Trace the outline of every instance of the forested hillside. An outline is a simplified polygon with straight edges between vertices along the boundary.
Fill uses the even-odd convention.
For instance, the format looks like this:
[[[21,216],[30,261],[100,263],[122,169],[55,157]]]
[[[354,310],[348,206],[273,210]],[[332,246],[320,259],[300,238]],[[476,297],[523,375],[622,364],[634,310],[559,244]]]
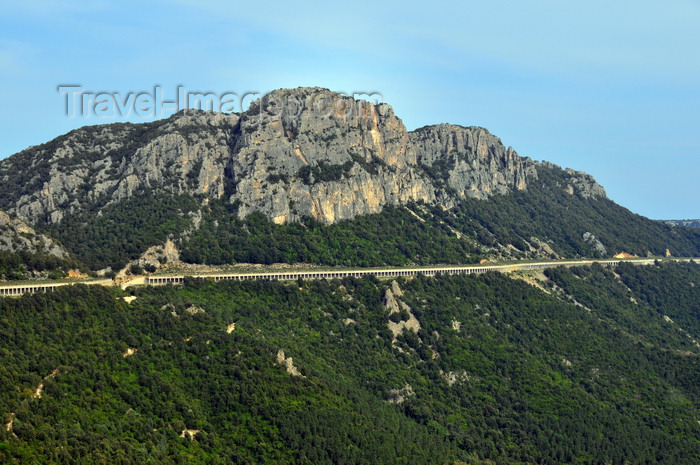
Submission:
[[[83,266],[73,259],[65,259],[42,253],[34,253],[23,251],[14,253],[0,250],[0,281],[24,280],[38,277],[56,279],[66,276],[68,270],[82,267]]]
[[[700,266],[691,264],[554,269],[545,276],[538,274],[422,277],[394,282],[375,279],[295,282],[210,282],[192,279],[185,286],[133,289],[136,300],[126,304],[122,290],[80,286],[0,301],[2,360],[0,367],[0,415],[8,426],[0,429],[0,463],[189,463],[394,464],[570,463],[697,464],[700,460],[700,382],[697,305],[700,300]]]
[[[528,190],[493,196],[487,200],[464,198],[450,209],[422,204],[410,204],[404,207],[386,206],[381,214],[368,215],[326,226],[309,218],[297,224],[275,225],[259,213],[242,220],[237,220],[235,207],[214,203],[205,209],[201,223],[181,244],[184,261],[215,264],[242,262],[263,263],[286,262],[290,263],[303,262],[333,265],[368,266],[447,263],[473,263],[484,257],[528,258],[539,257],[555,258],[606,257],[622,252],[645,256],[649,254],[663,256],[667,249],[675,256],[700,256],[700,231],[682,227],[672,227],[634,214],[606,198],[588,198],[568,193],[560,187],[568,180],[559,167],[539,167],[540,184],[531,186]]]
[[[38,233],[24,221],[12,217],[0,209],[0,281],[15,280],[35,278],[56,278],[64,276],[69,269],[82,267],[67,250],[55,241],[45,235]]]

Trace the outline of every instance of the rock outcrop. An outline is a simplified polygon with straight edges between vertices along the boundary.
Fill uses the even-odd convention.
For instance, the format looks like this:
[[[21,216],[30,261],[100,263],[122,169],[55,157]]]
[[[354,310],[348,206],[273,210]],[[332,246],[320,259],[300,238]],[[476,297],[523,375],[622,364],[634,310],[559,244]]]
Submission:
[[[43,253],[54,256],[58,258],[69,258],[69,253],[63,247],[47,236],[38,233],[25,222],[17,218],[13,218],[3,211],[0,211],[0,251],[16,252],[25,251],[31,253]]]
[[[438,178],[442,169],[445,183],[460,197],[468,196],[483,199],[495,194],[505,194],[513,190],[523,190],[527,188],[528,181],[537,179],[536,163],[528,158],[519,157],[511,147],[506,148],[499,139],[491,134],[485,128],[473,127],[468,128],[447,124],[424,127],[410,133],[410,140],[418,155],[418,161],[422,167],[432,168]]]
[[[441,124],[408,131],[389,105],[369,103],[319,88],[300,88],[276,90],[253,103],[247,111],[239,115],[185,110],[165,120],[142,124],[115,124],[81,128],[41,146],[30,148],[0,162],[0,207],[32,223],[58,223],[68,214],[119,202],[143,191],[198,195],[204,201],[223,198],[236,206],[240,217],[259,211],[277,223],[290,223],[308,215],[328,224],[362,215],[380,212],[385,205],[399,205],[414,202],[450,206],[463,197],[485,198],[527,188],[538,176],[538,163],[522,157],[483,128]],[[570,180],[562,189],[576,190],[584,196],[605,196],[603,189],[584,173],[568,171]]]
[[[403,295],[403,292],[396,281],[392,281],[391,285],[391,289],[386,289],[384,297],[384,303],[385,307],[389,312],[390,316],[398,313],[405,312],[406,320],[394,321],[388,320],[387,325],[388,329],[392,332],[394,344],[396,342],[399,335],[403,334],[405,330],[410,330],[417,334],[421,327],[419,320],[413,314],[409,306],[397,298]]]
[[[143,190],[159,191],[175,194],[192,194],[218,198],[223,195],[225,182],[224,169],[229,157],[228,143],[239,118],[236,114],[214,114],[202,112],[181,112],[166,120],[136,125],[130,124],[115,124],[80,128],[41,146],[27,149],[0,162],[0,179],[3,205],[7,205],[7,211],[32,223],[42,222],[57,223],[67,214],[81,211],[91,206],[102,206],[128,198]]]
[[[298,369],[294,364],[292,357],[285,357],[284,351],[280,349],[277,354],[276,359],[277,364],[284,366],[287,372],[291,375],[297,377],[304,377]]]
[[[180,255],[179,251],[173,241],[169,239],[163,244],[149,247],[139,258],[128,262],[124,268],[117,272],[116,277],[119,280],[124,279],[131,274],[132,267],[140,268],[148,272],[154,272],[160,269],[163,265],[175,263],[179,261]]]

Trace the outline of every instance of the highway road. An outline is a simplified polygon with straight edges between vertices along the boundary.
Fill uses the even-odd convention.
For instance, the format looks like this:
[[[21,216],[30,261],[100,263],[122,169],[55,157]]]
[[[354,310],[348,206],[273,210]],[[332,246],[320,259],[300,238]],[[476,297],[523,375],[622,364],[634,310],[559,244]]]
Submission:
[[[236,273],[167,274],[158,274],[136,277],[131,281],[120,285],[124,288],[135,285],[165,285],[182,284],[187,276],[208,279],[216,282],[224,280],[278,280],[341,279],[345,277],[353,277],[374,276],[379,278],[406,277],[422,275],[427,276],[465,274],[478,274],[491,271],[509,273],[507,272],[543,269],[561,266],[589,266],[596,263],[606,266],[615,266],[622,262],[644,265],[652,264],[656,261],[699,261],[697,258],[647,258],[643,259],[562,260],[527,262],[516,262],[501,264],[463,265],[392,268],[364,268],[307,270],[276,272]],[[9,283],[0,285],[0,296],[17,296],[27,293],[52,291],[58,287],[75,284],[98,285],[118,285],[111,280],[103,279],[101,280],[82,280],[56,282],[46,281],[25,282],[13,284]]]

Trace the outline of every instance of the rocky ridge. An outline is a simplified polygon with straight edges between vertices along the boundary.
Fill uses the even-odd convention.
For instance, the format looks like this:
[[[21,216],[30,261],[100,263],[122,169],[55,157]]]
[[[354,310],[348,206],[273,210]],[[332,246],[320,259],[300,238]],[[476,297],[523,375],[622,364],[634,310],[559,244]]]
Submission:
[[[42,234],[37,233],[34,229],[25,222],[17,218],[13,218],[3,211],[0,211],[0,251],[17,252],[42,253],[60,258],[68,258],[70,254],[60,245],[50,238]]]
[[[60,223],[65,215],[122,201],[144,191],[199,195],[203,202],[222,198],[238,207],[239,218],[258,210],[278,224],[296,221],[306,215],[328,224],[380,211],[386,205],[400,205],[412,202],[442,205],[447,208],[463,197],[484,198],[526,188],[537,179],[538,162],[520,156],[483,128],[442,124],[408,131],[389,105],[369,103],[319,88],[299,88],[274,91],[255,102],[242,115],[192,111],[180,112],[165,120],[141,124],[114,124],[81,128],[40,146],[30,148],[0,162],[0,207],[30,223]],[[570,182],[560,188],[585,197],[605,196],[604,190],[587,174],[568,170]]]

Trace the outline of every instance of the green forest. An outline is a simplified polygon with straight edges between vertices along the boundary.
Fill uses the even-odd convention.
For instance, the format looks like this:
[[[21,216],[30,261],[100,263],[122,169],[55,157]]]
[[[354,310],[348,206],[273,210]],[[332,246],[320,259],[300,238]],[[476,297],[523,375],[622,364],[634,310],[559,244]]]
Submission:
[[[564,189],[568,181],[564,171],[559,168],[540,166],[538,170],[538,181],[524,191],[515,191],[507,195],[496,195],[485,201],[467,198],[446,214],[434,208],[433,213],[441,216],[445,222],[464,232],[470,232],[484,245],[511,244],[521,251],[526,251],[533,236],[547,243],[557,253],[568,258],[610,256],[622,252],[643,256],[650,254],[663,257],[667,248],[675,256],[700,257],[700,230],[683,227],[675,227],[637,215],[607,198],[584,198],[579,193],[569,194]],[[586,232],[593,234],[607,249],[607,254],[602,254],[583,238]]]
[[[307,263],[366,267],[370,266],[445,263],[478,263],[481,248],[472,240],[457,237],[447,226],[436,221],[422,221],[401,207],[385,207],[381,214],[364,216],[330,225],[324,224],[307,217],[299,223],[284,225],[275,225],[260,213],[253,213],[243,220],[239,219],[221,204],[215,204],[209,208],[199,229],[183,242],[182,259],[187,262],[213,264],[242,263]]]
[[[60,258],[44,253],[34,253],[26,251],[12,252],[0,250],[0,281],[23,280],[32,278],[38,275],[54,279],[63,278],[69,269],[84,268],[84,266],[73,259],[66,259]]]
[[[100,208],[96,206],[83,213],[69,215],[59,224],[42,224],[38,227],[56,238],[83,263],[94,270],[111,267],[115,272],[124,267],[128,261],[137,258],[151,246],[164,243],[169,236],[177,236],[191,226],[191,220],[187,213],[197,210],[199,199],[186,195],[175,196],[155,194],[147,189],[132,198]]]
[[[0,300],[0,418],[0,463],[85,464],[362,464],[373,463],[400,464],[700,464],[700,399],[699,338],[700,266],[691,262],[639,266],[556,268],[541,274],[418,277],[398,280],[357,279],[280,282],[213,282],[191,279],[183,286],[131,288],[130,294],[117,288],[71,286],[49,293]],[[390,328],[415,319],[420,324],[395,335]]]

